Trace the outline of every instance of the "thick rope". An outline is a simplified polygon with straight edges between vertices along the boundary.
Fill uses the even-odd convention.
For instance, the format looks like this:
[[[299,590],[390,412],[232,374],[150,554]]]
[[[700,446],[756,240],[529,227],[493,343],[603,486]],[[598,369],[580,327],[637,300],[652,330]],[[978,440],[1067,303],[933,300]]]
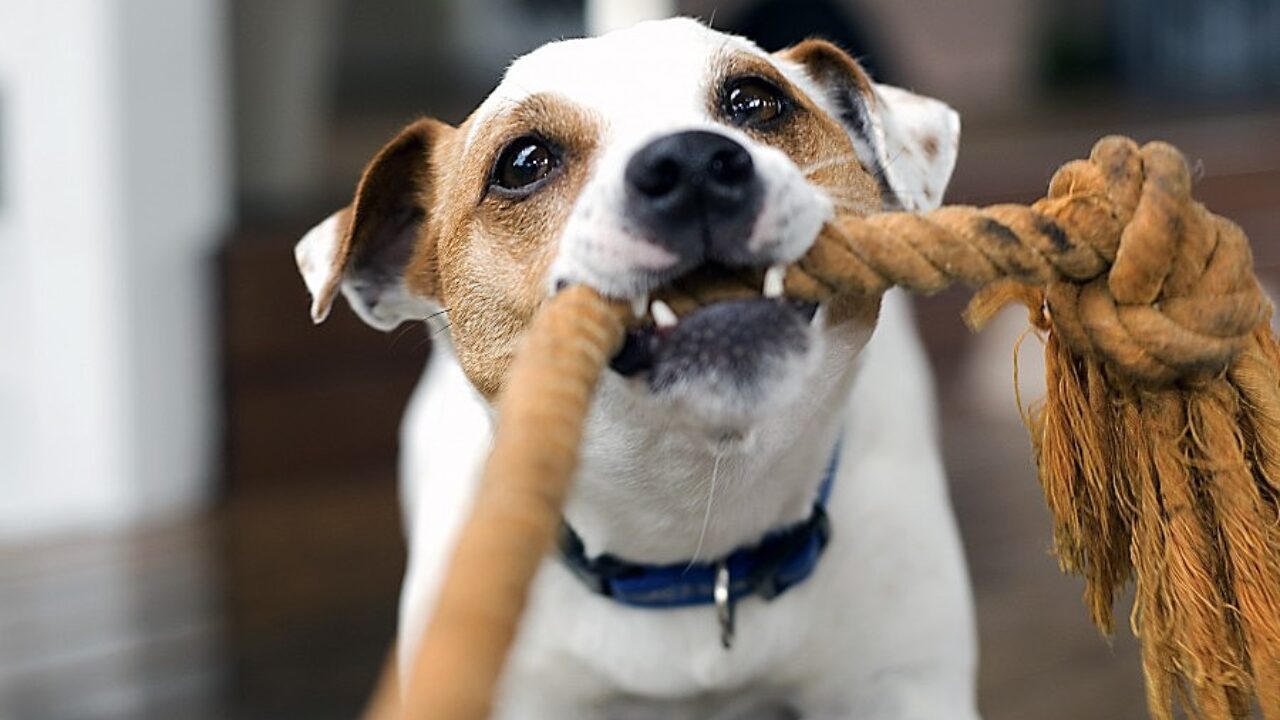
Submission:
[[[836,219],[785,276],[788,296],[816,301],[851,296],[874,297],[895,285],[930,294],[958,281],[979,289],[968,316],[978,326],[1006,301],[1022,301],[1046,337],[1048,397],[1029,422],[1040,478],[1054,521],[1054,542],[1063,568],[1086,577],[1085,601],[1097,626],[1109,633],[1114,597],[1130,578],[1137,582],[1131,625],[1141,641],[1151,716],[1171,720],[1179,703],[1195,718],[1245,718],[1254,697],[1268,720],[1280,719],[1280,351],[1266,324],[1271,309],[1254,280],[1248,243],[1238,228],[1192,201],[1187,166],[1175,148],[1156,142],[1141,148],[1125,138],[1105,138],[1086,161],[1069,162],[1054,175],[1047,198],[1027,206],[945,207],[923,215],[892,213]],[[627,309],[584,288],[570,288],[546,303],[529,330],[500,404],[501,420],[482,486],[407,685],[405,717],[474,720],[485,718],[533,578],[554,536],[594,386],[620,339]]]
[[[608,302],[589,289],[574,286],[557,294],[542,307],[531,325],[511,369],[507,387],[517,389],[504,394],[493,446],[469,519],[462,529],[436,607],[410,670],[404,697],[405,717],[428,720],[479,720],[488,716],[508,650],[513,641],[534,575],[555,539],[561,511],[577,462],[583,427],[598,377],[622,342],[623,318],[630,306]]]

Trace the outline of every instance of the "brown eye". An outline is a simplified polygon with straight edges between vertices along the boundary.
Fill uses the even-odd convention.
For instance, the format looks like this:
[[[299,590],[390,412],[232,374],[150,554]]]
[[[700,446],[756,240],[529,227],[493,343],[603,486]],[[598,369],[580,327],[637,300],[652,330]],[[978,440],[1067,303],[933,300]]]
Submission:
[[[491,177],[491,186],[508,192],[522,195],[530,193],[556,169],[560,162],[559,156],[547,143],[535,137],[525,136],[510,143],[499,156]]]
[[[763,128],[775,123],[784,117],[790,109],[790,101],[776,85],[762,78],[748,77],[730,81],[726,86],[723,93],[723,110],[728,119],[737,126],[752,128]]]

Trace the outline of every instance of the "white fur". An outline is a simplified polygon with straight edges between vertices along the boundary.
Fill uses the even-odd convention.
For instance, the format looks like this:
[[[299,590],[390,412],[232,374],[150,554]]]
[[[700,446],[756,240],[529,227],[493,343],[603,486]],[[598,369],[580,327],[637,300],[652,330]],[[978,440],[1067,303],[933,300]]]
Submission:
[[[876,84],[874,88],[879,111],[872,115],[873,132],[880,137],[880,159],[890,184],[897,190],[904,208],[908,210],[928,210],[939,206],[957,157],[960,123],[958,114],[940,101],[914,94],[892,86]],[[923,139],[929,135],[937,139],[937,156],[930,161],[923,148]]]
[[[295,260],[307,288],[312,298],[310,313],[314,323],[323,322],[327,317],[331,308],[323,296],[323,291],[334,271],[334,264],[339,242],[339,213],[334,213],[306,233],[295,246]]]
[[[975,642],[969,589],[937,447],[931,381],[903,296],[889,295],[874,335],[852,323],[829,327],[824,309],[809,327],[809,348],[779,357],[749,398],[706,375],[654,394],[643,383],[607,372],[590,411],[579,473],[564,513],[592,555],[608,552],[638,562],[668,563],[718,557],[808,515],[832,446],[841,437],[841,458],[829,506],[833,537],[813,576],[770,603],[750,597],[737,605],[737,634],[732,650],[722,648],[712,607],[644,611],[594,595],[550,557],[534,583],[530,606],[505,677],[496,714],[501,719],[619,717],[724,718],[788,708],[805,718],[880,720],[975,720]],[[553,43],[516,62],[477,116],[477,127],[529,93],[556,92],[605,120],[600,152],[566,229],[548,282],[564,277],[626,296],[649,290],[636,277],[669,261],[658,248],[631,233],[620,216],[621,167],[636,148],[662,132],[710,126],[748,146],[766,183],[764,232],[752,238],[782,263],[802,254],[832,211],[784,154],[710,120],[705,110],[712,58],[726,49],[766,56],[753,45],[686,20],[644,24],[596,40]],[[410,552],[402,598],[399,646],[404,672],[425,626],[491,439],[492,408],[471,388],[446,341],[441,341],[404,417],[402,467]],[[876,151],[894,170],[886,175],[899,195],[918,198],[936,189],[935,205],[953,165],[958,124],[949,108],[881,87],[874,110]],[[943,152],[930,164],[921,153],[904,159],[922,133],[938,133]],[[820,92],[797,67],[780,66],[819,101]],[[328,242],[308,235],[299,263]],[[711,513],[706,512],[713,473],[717,481]]]

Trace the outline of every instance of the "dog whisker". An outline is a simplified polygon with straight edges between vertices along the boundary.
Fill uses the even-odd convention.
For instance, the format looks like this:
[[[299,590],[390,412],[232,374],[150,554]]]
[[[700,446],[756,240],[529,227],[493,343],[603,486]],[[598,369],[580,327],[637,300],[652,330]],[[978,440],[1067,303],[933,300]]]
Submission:
[[[389,347],[390,349],[394,349],[400,341],[403,338],[412,331],[413,327],[412,325],[401,328],[395,333]]]
[[[435,337],[450,329],[452,322],[446,322],[443,326],[432,329],[432,331],[421,339],[414,349],[419,350],[431,344]]]
[[[403,338],[412,332],[419,326],[415,323],[411,323],[403,327],[395,334],[389,347],[393,350]],[[449,308],[445,307],[421,319],[426,325],[430,332],[433,319],[443,316],[449,312]],[[415,347],[415,350],[419,349],[429,342],[431,335],[423,338]]]
[[[899,189],[895,189],[895,193],[900,196],[905,196],[917,199],[930,200],[926,192],[920,191],[906,191]],[[903,157],[908,148],[903,147],[885,163],[885,168],[890,167]],[[884,172],[882,171],[877,174],[883,176]]]
[[[723,449],[716,449],[712,473],[704,516],[695,550],[689,562],[684,571],[686,573],[698,562],[704,543],[710,520],[720,465],[725,453]]]
[[[854,212],[863,214],[873,212],[877,209],[869,204],[866,198],[859,195],[854,191],[820,185],[814,186],[824,193],[836,209]]]
[[[846,199],[859,199],[863,196],[857,191],[852,189],[835,187],[815,183],[814,187],[825,193],[828,197]]]
[[[833,187],[820,184],[814,184],[815,188],[825,193],[830,200],[840,209],[852,209],[866,212],[876,210],[866,205],[866,198],[859,195],[857,191]],[[930,199],[925,192],[914,192],[898,190],[894,192],[895,197],[910,197],[915,199],[926,200]],[[1025,194],[1009,196],[1013,198],[1025,198]]]
[[[907,150],[906,146],[904,146],[899,149],[897,153],[885,163],[885,167],[890,167],[898,161]]]
[[[875,211],[863,203],[857,203],[833,200],[832,204],[836,209],[854,213],[863,214]]]
[[[854,197],[862,197],[862,191],[853,188],[836,185],[832,185],[810,181],[811,186],[833,196]]]
[[[808,165],[799,168],[801,172],[806,178],[810,178],[814,173],[827,168],[857,163],[859,160],[856,154],[846,154],[816,161]]]

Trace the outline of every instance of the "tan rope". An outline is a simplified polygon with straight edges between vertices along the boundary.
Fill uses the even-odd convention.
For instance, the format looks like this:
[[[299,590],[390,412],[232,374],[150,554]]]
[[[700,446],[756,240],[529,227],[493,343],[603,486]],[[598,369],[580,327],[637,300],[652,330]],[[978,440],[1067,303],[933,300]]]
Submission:
[[[462,529],[437,604],[413,664],[405,692],[405,717],[418,719],[461,720],[488,718],[494,692],[522,613],[530,583],[555,537],[564,500],[577,463],[583,426],[598,377],[620,345],[627,305],[610,303],[584,287],[564,289],[544,305],[529,328],[509,375],[508,391],[500,400],[501,413],[493,446],[470,517]]]
[[[1136,575],[1132,628],[1141,639],[1151,716],[1172,719],[1174,703],[1208,720],[1247,717],[1250,696],[1256,698],[1267,720],[1280,720],[1280,351],[1267,326],[1270,307],[1258,288],[1246,239],[1236,226],[1191,201],[1187,164],[1173,147],[1112,137],[1098,142],[1089,159],[1067,163],[1054,175],[1046,198],[1030,206],[946,207],[924,214],[891,213],[836,219],[785,277],[788,296],[815,300],[876,295],[895,285],[929,294],[958,281],[980,289],[968,314],[978,326],[1006,301],[1025,302],[1046,338],[1048,395],[1029,420],[1040,478],[1054,521],[1055,544],[1063,569],[1086,577],[1086,604],[1100,629],[1111,631],[1113,598]],[[486,476],[407,686],[407,718],[484,719],[531,581],[555,533],[594,384],[620,339],[627,308],[574,287],[553,297],[536,317],[512,371]]]

